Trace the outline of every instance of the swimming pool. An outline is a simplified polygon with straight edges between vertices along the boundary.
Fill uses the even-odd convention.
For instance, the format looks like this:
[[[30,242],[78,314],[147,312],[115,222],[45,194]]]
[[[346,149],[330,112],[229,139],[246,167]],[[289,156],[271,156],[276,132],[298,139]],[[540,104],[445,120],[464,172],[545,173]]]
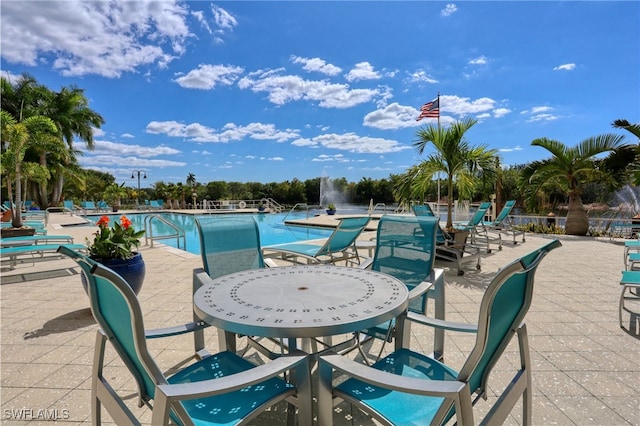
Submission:
[[[333,230],[309,227],[285,225],[283,221],[287,213],[276,213],[274,214],[255,214],[251,215],[256,221],[259,227],[261,244],[263,246],[313,239],[325,238],[331,235]],[[183,229],[186,237],[186,251],[200,255],[200,242],[195,220],[196,217],[209,217],[213,215],[193,215],[163,212],[164,213],[154,213]],[[151,220],[152,231],[154,236],[166,235],[174,233],[173,229],[158,220]],[[143,213],[133,213],[125,215],[131,220],[135,230],[144,229],[145,219],[151,214]],[[299,213],[290,213],[287,218],[293,220],[307,218],[305,211]],[[177,239],[171,238],[161,240],[161,243],[169,246],[177,247]],[[120,220],[121,214],[107,214],[112,223]],[[247,217],[247,214],[223,214],[220,218],[239,216]],[[102,215],[85,217],[95,224]]]

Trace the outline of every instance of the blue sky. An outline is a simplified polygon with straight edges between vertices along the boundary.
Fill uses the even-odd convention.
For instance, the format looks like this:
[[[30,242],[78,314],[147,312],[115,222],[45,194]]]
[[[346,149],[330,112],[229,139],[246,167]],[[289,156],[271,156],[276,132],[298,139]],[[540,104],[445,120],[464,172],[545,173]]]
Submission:
[[[84,89],[92,107],[107,121],[95,134],[96,150],[88,152],[80,142],[74,146],[85,151],[79,162],[85,167],[106,171],[132,186],[131,170],[145,170],[149,182],[184,182],[190,172],[202,183],[216,180],[272,182],[328,176],[356,182],[365,177],[379,179],[402,172],[422,159],[412,147],[417,129],[438,120],[416,121],[420,106],[440,95],[441,125],[467,116],[479,121],[466,135],[470,143],[498,149],[503,165],[522,164],[547,157],[545,149],[529,145],[534,138],[549,137],[571,146],[591,136],[612,132],[611,123],[619,118],[640,122],[640,2],[480,2],[403,2],[399,1],[307,2],[212,2],[30,1],[2,0],[1,7],[1,72],[11,79],[26,71],[53,90],[72,84]]]

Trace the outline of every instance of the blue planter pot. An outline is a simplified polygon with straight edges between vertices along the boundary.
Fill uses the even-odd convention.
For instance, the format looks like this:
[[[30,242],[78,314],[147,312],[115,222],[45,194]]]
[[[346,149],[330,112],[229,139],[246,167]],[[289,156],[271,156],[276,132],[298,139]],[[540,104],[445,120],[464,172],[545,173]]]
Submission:
[[[134,257],[130,259],[92,259],[95,261],[114,271],[126,281],[137,296],[142,288],[146,270],[144,261],[140,253],[135,253]],[[82,273],[82,284],[87,292],[87,285],[84,273]]]
[[[336,211],[337,210],[331,209],[327,209],[326,212],[329,215],[335,215]]]

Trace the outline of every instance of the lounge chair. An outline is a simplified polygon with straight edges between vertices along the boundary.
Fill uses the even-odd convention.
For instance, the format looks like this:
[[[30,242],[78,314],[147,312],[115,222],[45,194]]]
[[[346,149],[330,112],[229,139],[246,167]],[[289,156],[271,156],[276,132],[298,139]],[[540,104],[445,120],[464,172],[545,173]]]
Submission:
[[[508,200],[505,204],[495,220],[487,222],[483,220],[482,225],[486,231],[496,231],[498,234],[499,251],[502,249],[502,238],[501,236],[502,232],[507,233],[511,232],[513,235],[513,244],[517,245],[516,236],[517,232],[522,232],[522,242],[525,242],[525,232],[516,230],[509,220],[509,216],[516,203],[516,200]]]
[[[125,378],[110,370],[108,375],[103,374],[107,342],[111,343],[138,386],[138,406],[146,405],[153,412],[149,424],[164,425],[169,423],[218,425],[243,424],[273,404],[298,396],[299,424],[311,424],[310,374],[308,357],[299,353],[284,355],[273,361],[257,366],[235,354],[227,351],[200,358],[186,366],[174,367],[171,377],[165,374],[147,348],[147,339],[168,337],[191,332],[201,327],[197,323],[157,330],[145,330],[142,313],[137,297],[126,282],[116,273],[97,263],[89,263],[84,256],[75,256],[63,249],[63,253],[69,255],[85,270],[89,270],[87,277],[91,311],[99,327],[95,345],[91,399],[93,424],[100,425],[103,405],[116,424],[140,424],[141,420],[137,419],[108,380],[113,378],[119,383],[124,383]],[[295,385],[277,376],[290,371],[295,379]],[[106,363],[112,363],[111,356],[107,356]]]
[[[444,270],[433,268],[436,255],[436,244],[435,239],[438,222],[437,218],[427,217],[388,215],[383,215],[380,219],[377,230],[375,255],[372,259],[362,264],[361,267],[388,274],[402,281],[410,291],[409,311],[426,314],[427,304],[427,298],[433,298],[435,302],[435,318],[445,320],[445,307]],[[391,320],[374,328],[362,331],[365,335],[381,339],[383,343],[377,358],[381,357],[385,341],[391,342],[394,336],[395,320]],[[441,358],[443,350],[443,334],[437,329],[434,341],[434,355]],[[358,338],[358,347],[364,359],[368,359],[362,348],[362,339]]]
[[[405,324],[409,321],[431,327],[439,327],[456,332],[475,333],[475,343],[459,371],[437,360],[409,348],[406,342],[392,353],[370,367],[340,355],[327,354],[319,356],[319,418],[324,426],[332,424],[334,398],[339,398],[363,410],[385,425],[438,425],[452,423],[454,416],[457,425],[491,424],[496,425],[503,424],[518,401],[522,398],[522,424],[529,425],[532,421],[532,400],[531,367],[526,324],[523,322],[532,301],[535,271],[546,254],[560,245],[557,239],[513,262],[499,270],[484,293],[480,304],[477,324],[465,324],[434,320],[411,312],[397,319],[398,333],[404,333]],[[520,359],[514,377],[504,390],[488,387],[493,367],[500,361],[510,342],[517,334]],[[501,393],[480,422],[475,422],[473,404],[495,392]],[[478,396],[472,399],[474,392]]]
[[[73,237],[66,235],[35,235],[33,236],[22,236],[18,237],[4,238],[0,239],[0,247],[4,248],[9,247],[16,246],[46,244],[58,243],[63,244],[73,244]]]
[[[97,204],[97,211],[100,212],[107,212],[110,210],[112,210],[110,206],[108,205],[106,201],[99,201]]]
[[[625,301],[628,300],[640,301],[640,271],[627,270],[622,272],[622,278],[620,282],[622,289],[619,301],[619,324],[621,328],[624,328],[623,323],[623,311],[628,311],[625,305]],[[630,323],[636,322],[636,314],[631,313]],[[626,296],[627,290],[629,290],[630,296]],[[631,291],[635,289],[635,293]]]
[[[479,206],[473,216],[467,222],[454,222],[453,227],[457,229],[466,230],[470,232],[471,242],[476,245],[482,244],[486,246],[486,252],[491,254],[491,249],[489,245],[489,238],[485,228],[483,227],[482,223],[487,211],[491,206],[491,202],[482,202]],[[483,243],[479,243],[480,233],[482,233]]]
[[[18,256],[25,255],[31,255],[32,265],[35,265],[35,255],[39,254],[42,259],[45,253],[56,253],[61,244],[33,244],[29,245],[22,245],[7,247],[3,247],[0,251],[2,260],[8,258],[10,265],[10,269],[14,269],[18,260]],[[73,251],[84,251],[88,248],[82,244],[64,244],[64,246]],[[56,255],[55,258],[60,257]]]
[[[97,207],[93,201],[82,201],[80,205],[82,209],[83,209],[85,214],[90,211],[93,212],[97,212],[99,211]]]
[[[436,253],[436,258],[442,260],[456,263],[457,271],[457,275],[463,275],[464,271],[462,266],[463,262],[470,261],[476,259],[476,269],[481,270],[480,248],[472,243],[467,241],[470,230],[461,230],[452,236],[441,228],[439,223],[436,229],[436,242],[437,246]],[[412,208],[416,216],[436,217],[431,208],[427,204],[413,206]]]
[[[158,200],[151,200],[149,206],[150,209],[157,210],[161,209],[161,206]]]
[[[360,259],[355,243],[357,238],[363,231],[368,223],[370,218],[367,216],[349,217],[340,219],[340,222],[332,234],[322,246],[318,245],[306,243],[292,243],[264,246],[263,251],[265,257],[278,257],[296,263],[306,263],[297,259],[301,258],[309,264],[316,263],[335,263],[341,261],[345,261],[360,264]]]

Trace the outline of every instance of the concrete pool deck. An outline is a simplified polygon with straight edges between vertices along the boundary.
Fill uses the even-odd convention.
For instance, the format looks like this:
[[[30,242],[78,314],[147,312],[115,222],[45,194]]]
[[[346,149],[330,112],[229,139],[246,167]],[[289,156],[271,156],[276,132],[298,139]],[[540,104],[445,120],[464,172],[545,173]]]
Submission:
[[[533,367],[533,425],[640,425],[640,335],[637,315],[634,322],[627,313],[624,330],[618,326],[619,273],[623,269],[621,240],[560,236],[563,246],[549,254],[538,269],[533,302],[527,318]],[[2,424],[16,425],[49,423],[36,414],[57,415],[57,425],[90,424],[90,381],[96,326],[88,308],[88,301],[81,287],[79,271],[74,262],[64,259],[18,264],[14,270],[2,270],[1,286],[0,389]],[[139,296],[147,329],[180,324],[191,321],[191,297],[192,269],[202,266],[200,256],[164,246],[140,247],[147,266],[145,283]],[[504,248],[482,256],[482,271],[468,268],[464,276],[457,276],[454,270],[446,273],[447,319],[474,323],[483,291],[499,267],[545,243],[552,236],[527,234],[527,242],[514,245],[507,243]],[[151,348],[162,368],[169,368],[192,356],[192,342],[188,336],[152,341]],[[115,383],[128,404],[148,425],[151,419],[147,408],[136,408],[133,382],[110,347],[105,372],[119,378]],[[493,375],[489,400],[477,402],[476,414],[486,412],[518,361],[516,346],[512,343]],[[80,220],[75,216],[51,213],[47,229],[49,234],[69,234],[80,244],[97,229],[92,227],[61,227]],[[448,363],[458,368],[473,343],[473,336],[452,333],[447,335],[445,354]],[[342,403],[335,412],[336,425],[356,424],[372,425],[377,423]],[[411,348],[430,353],[431,330],[413,327]],[[254,424],[284,424],[284,417],[275,410],[260,417]],[[215,353],[218,339],[213,328],[206,332],[208,349]],[[506,424],[520,425],[521,412],[515,408]],[[366,241],[375,234],[367,232],[360,237]],[[634,311],[640,313],[639,304],[630,304]],[[447,267],[446,263],[437,262],[436,267]],[[327,216],[317,220],[336,220]]]

